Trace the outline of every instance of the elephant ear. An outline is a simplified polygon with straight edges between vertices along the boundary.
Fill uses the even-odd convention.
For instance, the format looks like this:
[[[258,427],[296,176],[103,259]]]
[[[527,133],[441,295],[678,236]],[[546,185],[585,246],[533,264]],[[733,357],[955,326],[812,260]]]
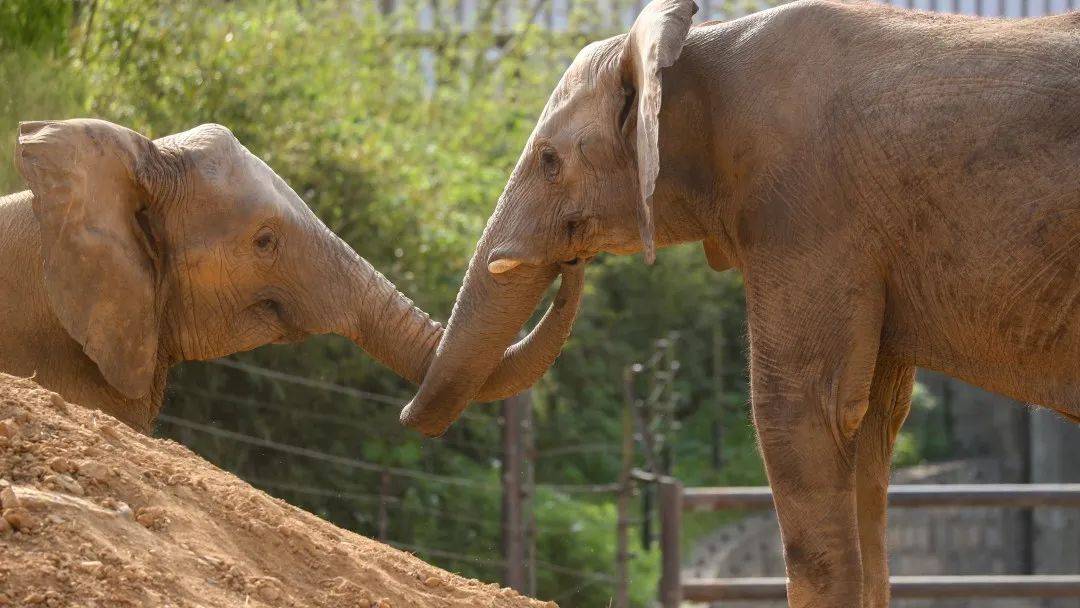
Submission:
[[[144,209],[149,196],[140,177],[157,151],[148,139],[128,129],[99,120],[74,120],[66,121],[21,123],[15,153],[16,166],[34,194],[33,210],[40,226],[45,288],[50,306],[63,326],[98,367],[104,378],[126,397],[139,398],[149,393],[157,366],[158,327],[153,260],[137,214]]]
[[[671,66],[679,57],[694,16],[698,9],[693,0],[653,0],[642,11],[631,28],[625,42],[622,58],[624,82],[632,86],[637,105],[635,147],[636,151],[640,194],[638,222],[644,249],[646,263],[651,264],[655,259],[654,225],[652,199],[659,170],[658,121],[662,97],[662,69]]]

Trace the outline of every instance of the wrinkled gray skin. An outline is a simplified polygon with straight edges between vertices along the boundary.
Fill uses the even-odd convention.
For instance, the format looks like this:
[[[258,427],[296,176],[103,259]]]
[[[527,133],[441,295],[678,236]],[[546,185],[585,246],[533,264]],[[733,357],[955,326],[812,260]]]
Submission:
[[[695,7],[687,0],[655,0],[643,12],[629,34],[590,45],[578,55],[551,97],[478,244],[435,361],[402,420],[428,434],[439,434],[455,419],[527,316],[561,261],[607,252],[623,254],[701,240],[712,268],[738,267],[746,281],[754,417],[783,535],[792,607],[885,607],[889,597],[885,551],[885,503],[892,444],[907,414],[915,366],[932,368],[1080,421],[1080,15],[1010,21],[910,12],[870,3],[797,2],[734,21],[688,28]]]
[[[266,344],[296,341],[312,334],[337,333],[350,338],[393,371],[416,384],[422,380],[444,330],[323,224],[285,182],[222,126],[206,125],[152,142],[129,129],[98,120],[22,123],[14,160],[31,190],[0,199],[0,371],[29,377],[76,403],[106,411],[138,430],[148,431],[161,407],[168,367],[181,361],[214,358]],[[552,362],[566,338],[581,294],[582,268],[569,268],[553,306],[532,334],[509,350],[480,397],[489,400],[510,395],[531,384]]]

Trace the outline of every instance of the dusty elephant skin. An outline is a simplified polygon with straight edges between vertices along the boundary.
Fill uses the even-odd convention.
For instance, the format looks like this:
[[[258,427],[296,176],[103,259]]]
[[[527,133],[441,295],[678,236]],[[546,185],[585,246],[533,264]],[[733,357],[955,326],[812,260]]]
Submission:
[[[646,7],[628,34],[592,44],[579,54],[551,96],[476,248],[444,338],[418,393],[403,412],[403,421],[427,434],[439,434],[457,417],[533,307],[559,263],[605,252],[625,254],[686,242],[702,241],[711,267],[741,270],[747,290],[754,416],[783,534],[792,606],[829,608],[888,605],[884,535],[887,476],[893,440],[908,411],[914,368],[931,368],[1080,420],[1080,244],[1080,14],[1014,21],[935,15],[876,5],[802,1],[729,22],[689,26],[696,7],[688,0],[656,0]]]
[[[296,341],[313,334],[338,333],[348,337],[398,374],[416,384],[422,380],[444,330],[334,234],[312,212],[272,169],[245,149],[225,127],[210,124],[153,141],[133,131],[98,119],[21,123],[14,161],[31,190],[0,199],[0,371],[30,377],[67,399],[108,412],[138,430],[149,430],[161,406],[168,367],[181,361],[209,359],[271,343]],[[546,371],[563,345],[579,303],[583,270],[568,267],[553,307],[530,336],[509,350],[479,397],[494,400],[521,390]]]

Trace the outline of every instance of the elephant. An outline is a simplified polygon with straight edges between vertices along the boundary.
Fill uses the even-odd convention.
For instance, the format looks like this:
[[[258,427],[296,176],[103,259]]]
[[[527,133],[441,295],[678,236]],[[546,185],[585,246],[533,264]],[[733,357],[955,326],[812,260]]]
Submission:
[[[209,124],[153,141],[127,128],[94,118],[20,123],[15,162],[30,189],[0,199],[0,372],[31,377],[66,400],[104,411],[139,431],[149,432],[162,405],[168,368],[182,361],[212,359],[270,343],[295,342],[313,334],[338,333],[350,339],[396,373],[415,384],[421,382],[444,330],[323,224],[294,191],[225,127]],[[529,385],[550,366],[565,341],[581,296],[582,268],[566,267],[557,296],[535,330],[509,350],[483,396],[490,401],[516,393]]]
[[[652,0],[625,34],[589,44],[576,56],[551,95],[474,250],[444,336],[419,390],[402,411],[401,422],[428,435],[439,435],[461,414],[561,266],[603,253],[641,255],[651,265],[657,248],[699,241],[713,270],[735,269],[743,275],[747,313],[752,414],[781,529],[791,607],[886,607],[889,597],[885,536],[887,488],[893,442],[908,413],[915,368],[927,367],[1017,399],[1048,406],[1073,421],[1080,421],[1080,58],[1080,13],[1044,18],[997,20],[933,14],[868,3],[802,0],[734,20],[691,25],[697,7],[691,0]]]

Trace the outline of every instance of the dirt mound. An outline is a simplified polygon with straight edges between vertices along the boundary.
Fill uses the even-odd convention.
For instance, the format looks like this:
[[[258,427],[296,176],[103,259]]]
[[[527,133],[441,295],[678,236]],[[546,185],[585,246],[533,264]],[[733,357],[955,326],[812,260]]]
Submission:
[[[474,607],[495,608],[556,606],[525,598],[510,589],[463,578],[431,566],[412,556],[342,529],[264,493],[208,463],[178,443],[141,436],[109,416],[73,405],[30,381],[0,374],[0,606],[37,607],[318,607],[335,608]]]

